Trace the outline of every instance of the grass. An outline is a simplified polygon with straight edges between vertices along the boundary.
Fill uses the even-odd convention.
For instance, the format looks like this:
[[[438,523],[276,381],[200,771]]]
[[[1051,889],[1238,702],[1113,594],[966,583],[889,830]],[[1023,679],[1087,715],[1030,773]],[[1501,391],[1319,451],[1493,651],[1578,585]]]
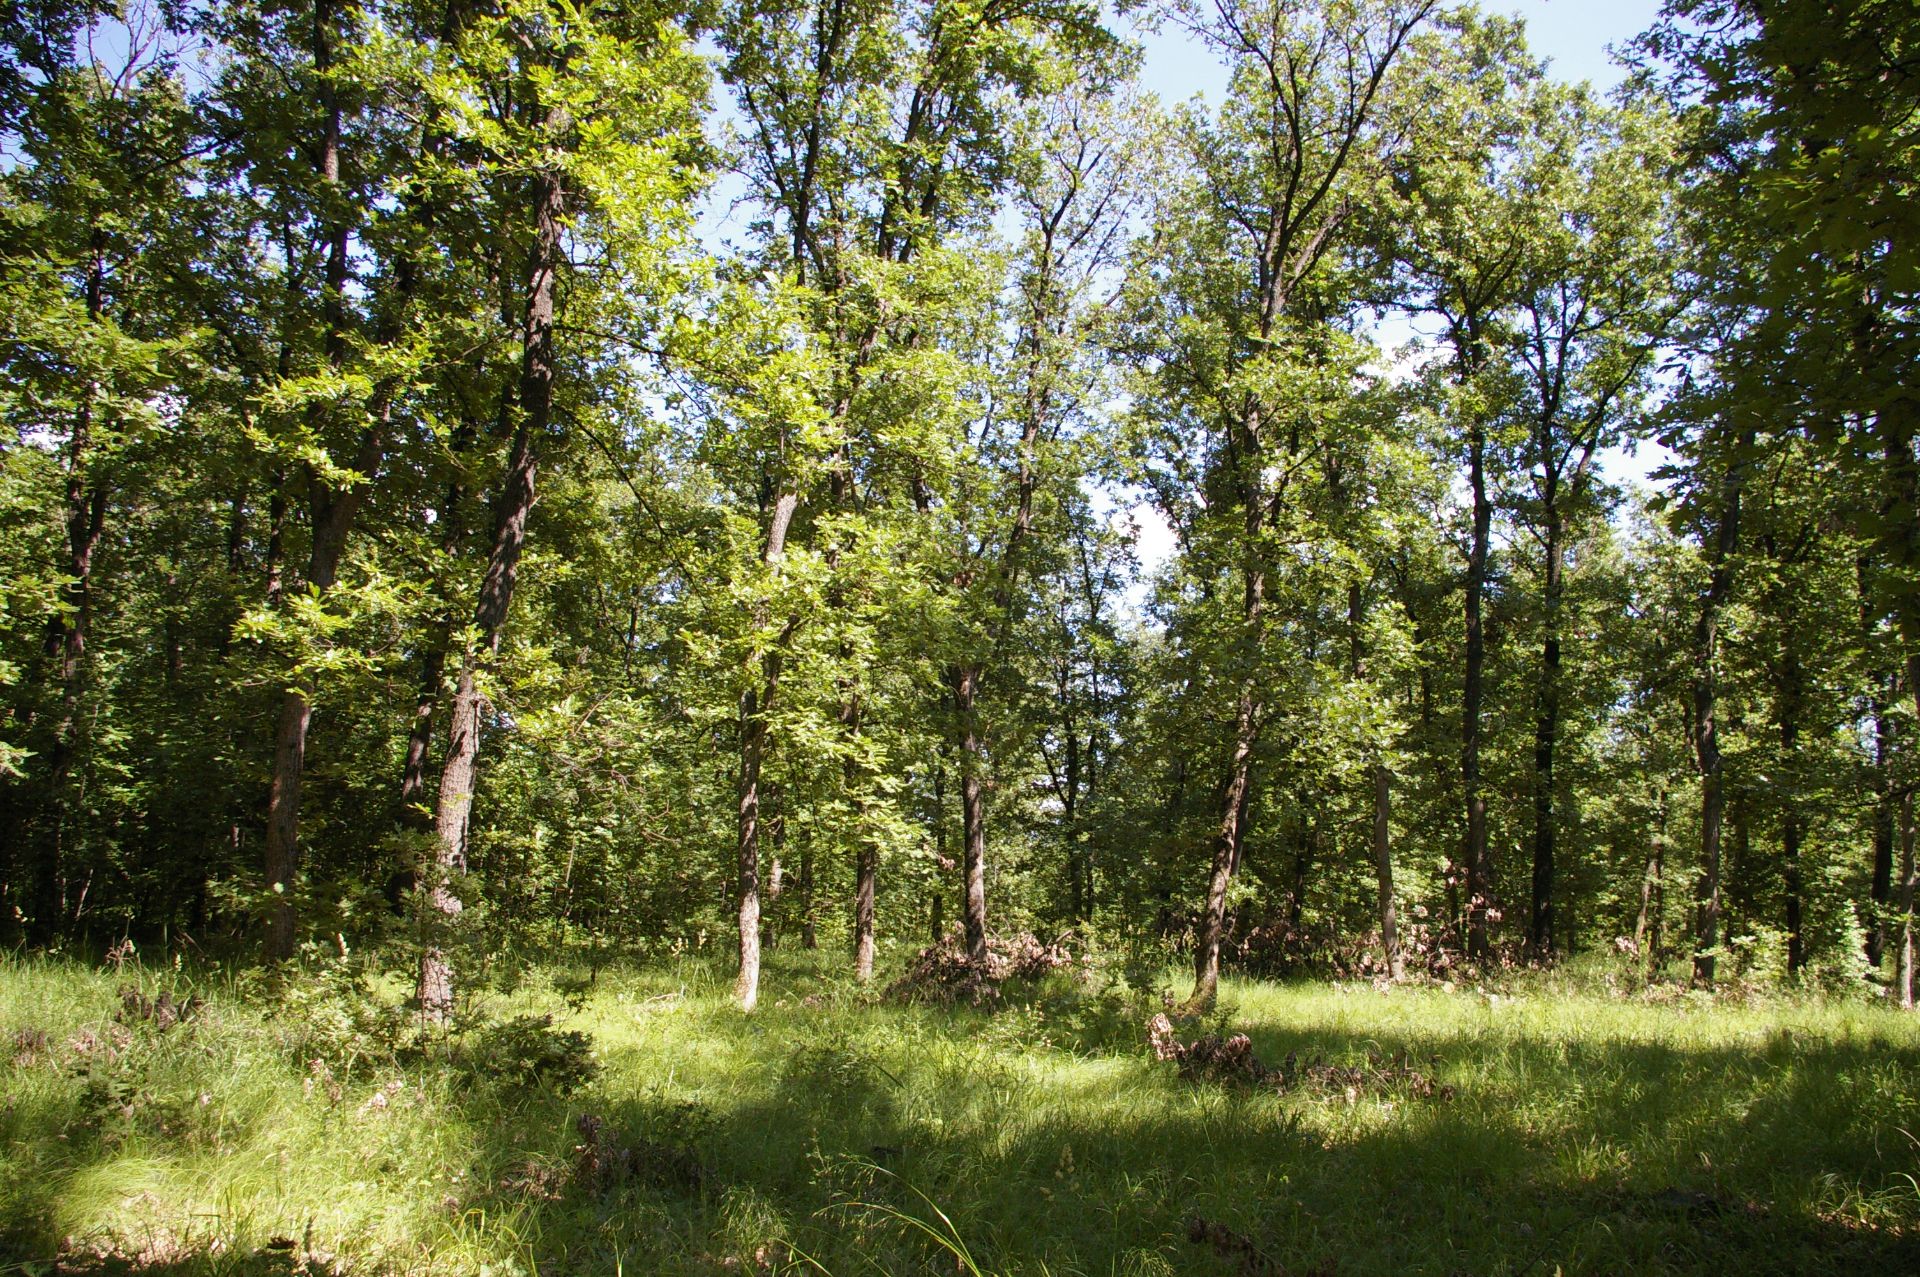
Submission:
[[[0,1079],[0,1273],[744,1274],[758,1272],[1030,1274],[1920,1272],[1920,1018],[1854,1000],[1718,1003],[1665,989],[1615,994],[1559,976],[1532,976],[1501,991],[1228,982],[1218,1023],[1247,1030],[1261,1059],[1360,1063],[1370,1054],[1408,1060],[1452,1096],[1422,1098],[1413,1087],[1304,1083],[1287,1092],[1185,1081],[1144,1049],[1144,1001],[1061,979],[991,1013],[893,1005],[845,983],[836,957],[772,954],[762,1010],[747,1018],[728,1007],[725,972],[698,961],[604,972],[587,988],[576,971],[548,969],[487,1000],[494,1026],[396,1051],[397,1017],[324,974],[271,993],[244,975],[94,970],[56,961],[1,960]],[[115,1019],[127,983],[206,999],[182,1025]],[[599,1075],[565,1094],[566,1043],[538,1025],[497,1026],[530,1013],[592,1038]]]

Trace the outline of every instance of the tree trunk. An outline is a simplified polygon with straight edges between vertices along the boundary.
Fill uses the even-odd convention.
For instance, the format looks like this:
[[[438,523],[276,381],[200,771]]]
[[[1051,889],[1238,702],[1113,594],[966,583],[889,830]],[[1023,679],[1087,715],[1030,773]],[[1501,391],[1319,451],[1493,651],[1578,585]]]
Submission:
[[[1081,762],[1078,736],[1073,716],[1070,712],[1065,721],[1065,754],[1062,790],[1066,883],[1068,890],[1068,911],[1070,920],[1076,923],[1084,921],[1087,913],[1086,888],[1083,878],[1078,822],[1078,792],[1081,781]]]
[[[436,797],[434,855],[420,897],[422,943],[416,997],[423,1018],[440,1022],[453,1008],[454,978],[446,943],[463,906],[452,888],[465,869],[471,808],[477,781],[481,722],[485,701],[477,680],[482,665],[498,653],[512,601],[530,513],[535,503],[539,445],[550,429],[555,371],[554,341],[556,289],[566,197],[560,173],[546,169],[535,178],[533,193],[534,247],[527,282],[518,416],[508,466],[496,501],[494,535],[474,612],[473,637],[465,650],[448,711],[448,744]],[[549,108],[547,123],[561,119],[561,108]]]
[[[984,964],[987,957],[987,917],[984,878],[985,843],[984,746],[979,733],[976,704],[979,668],[964,665],[950,672],[949,683],[960,746],[962,841],[963,925],[968,954],[975,964]]]
[[[759,703],[753,690],[743,694],[740,716],[742,741],[736,841],[737,885],[738,970],[733,994],[745,1012],[756,1008],[761,956],[759,924],[761,910],[758,847],[760,803],[760,779],[768,736],[763,703]],[[768,687],[771,692],[773,679],[768,679]]]
[[[1485,797],[1482,788],[1480,760],[1485,651],[1482,613],[1489,553],[1492,507],[1487,492],[1485,465],[1486,437],[1484,426],[1476,419],[1469,434],[1469,477],[1472,496],[1472,528],[1465,588],[1465,651],[1460,763],[1465,814],[1463,858],[1466,882],[1466,950],[1469,958],[1482,959],[1489,953],[1487,912],[1492,895]]]
[[[1902,1009],[1912,1010],[1915,1005],[1915,951],[1914,916],[1916,884],[1915,837],[1912,795],[1902,795],[1898,808],[1898,823],[1900,847],[1900,868],[1895,904],[1895,998]]]
[[[434,728],[434,718],[441,697],[447,655],[452,641],[453,617],[444,615],[429,639],[421,660],[421,675],[404,759],[400,797],[402,826],[421,831],[432,827],[434,813],[427,800],[426,775]],[[463,479],[457,475],[449,481],[441,517],[441,551],[452,557],[460,548],[463,536],[462,507],[467,495]],[[473,421],[464,421],[453,435],[452,446],[455,455],[465,454],[478,431]],[[508,420],[512,400],[503,392],[499,416],[503,430]],[[401,867],[401,875],[412,882],[418,879],[418,867],[410,861]]]
[[[1215,833],[1212,860],[1195,958],[1196,981],[1188,1006],[1195,1011],[1209,1009],[1217,999],[1220,950],[1224,927],[1225,897],[1234,867],[1239,861],[1243,831],[1242,820],[1249,783],[1256,725],[1256,707],[1250,682],[1241,692],[1237,708],[1234,747],[1227,783],[1221,797],[1221,815]]]
[[[29,895],[29,940],[36,945],[49,945],[60,930],[64,916],[62,884],[70,815],[82,807],[68,791],[70,777],[80,749],[83,683],[92,615],[91,566],[104,527],[107,493],[104,482],[91,475],[92,430],[95,424],[95,386],[89,382],[74,421],[67,448],[63,522],[66,535],[62,612],[49,621],[46,650],[60,678],[60,710],[48,756],[47,798],[49,818],[40,838]],[[104,312],[105,250],[96,230],[87,274],[86,301],[89,324],[97,323]]]
[[[764,907],[762,921],[762,945],[767,951],[778,947],[778,902],[785,889],[782,855],[785,842],[785,820],[781,805],[778,784],[769,783],[766,788],[766,802],[771,813],[764,818],[771,845],[771,856],[765,877]]]
[[[312,710],[309,690],[296,685],[284,690],[275,738],[274,769],[269,788],[264,864],[271,899],[267,908],[265,956],[271,962],[293,956],[295,935],[294,888],[298,862],[298,827],[306,743]],[[365,481],[331,491],[313,474],[312,535],[306,583],[320,593],[333,585],[353,522],[385,454],[386,409],[376,409],[363,433],[355,468]],[[313,49],[323,121],[317,173],[324,190],[337,193],[340,183],[342,112],[331,84],[333,8],[329,0],[317,0],[314,11]],[[347,351],[345,294],[349,227],[338,221],[324,225],[323,352],[332,369],[343,367]],[[277,564],[270,566],[270,594],[278,595]]]
[[[1882,514],[1884,552],[1890,566],[1897,568],[1891,600],[1904,652],[1904,667],[1908,692],[1920,712],[1920,599],[1910,585],[1920,552],[1920,465],[1915,464],[1912,403],[1903,402],[1885,407],[1874,420],[1884,449],[1886,486]],[[1898,890],[1899,932],[1896,980],[1899,1005],[1910,1010],[1914,1005],[1914,954],[1913,919],[1915,880],[1912,794],[1903,794],[1899,809],[1902,868]]]
[[[424,829],[431,826],[431,811],[426,805],[426,772],[433,730],[434,713],[439,700],[446,658],[446,637],[443,633],[421,657],[421,674],[404,759],[400,796],[402,824],[409,828]]]
[[[798,889],[801,900],[801,943],[803,948],[810,951],[817,950],[818,944],[815,904],[815,887],[812,840],[805,837],[802,842],[798,875]]]
[[[1398,981],[1404,977],[1404,964],[1397,929],[1390,827],[1392,773],[1383,761],[1373,765],[1374,793],[1372,832],[1372,845],[1378,885],[1378,907],[1384,955],[1391,979]]]
[[[1752,804],[1749,791],[1741,785],[1729,784],[1727,792],[1722,876],[1723,884],[1722,932],[1729,935],[1738,934],[1745,930],[1755,914],[1752,843]]]
[[[867,840],[862,839],[855,853],[855,880],[853,922],[853,942],[856,980],[863,983],[869,981],[873,974],[875,951],[875,914],[877,863],[877,851]]]
[[[1535,738],[1534,845],[1533,849],[1532,906],[1529,947],[1535,960],[1550,961],[1555,949],[1553,888],[1556,865],[1555,779],[1554,770],[1560,711],[1560,680],[1561,668],[1560,615],[1563,591],[1564,552],[1562,518],[1550,496],[1546,516],[1544,603],[1545,625]]]
[[[1886,695],[1876,694],[1870,703],[1873,725],[1876,786],[1870,895],[1871,916],[1866,941],[1866,958],[1869,966],[1877,975],[1881,970],[1889,937],[1889,928],[1894,896],[1894,849],[1898,801],[1893,773],[1893,741],[1894,721],[1889,713],[1889,701],[1898,694],[1897,681],[1889,679]]]
[[[1714,983],[1720,918],[1722,828],[1725,804],[1725,787],[1716,716],[1718,627],[1719,613],[1731,588],[1739,531],[1741,489],[1746,457],[1755,436],[1750,429],[1739,438],[1736,454],[1727,460],[1721,482],[1719,510],[1708,585],[1695,623],[1691,699],[1691,728],[1701,786],[1701,872],[1697,883],[1693,984],[1710,989]]]
[[[1195,958],[1196,983],[1187,1005],[1194,1012],[1211,1008],[1216,1001],[1227,888],[1241,857],[1253,757],[1259,729],[1258,673],[1249,669],[1243,676],[1236,706],[1235,729],[1226,782],[1221,788],[1220,811]],[[1266,523],[1261,440],[1262,416],[1256,403],[1245,413],[1239,433],[1241,475],[1238,480],[1246,535],[1242,619],[1254,653],[1258,653],[1265,610],[1265,575],[1261,544]],[[1268,295],[1264,334],[1278,308],[1277,296]]]
[[[1372,792],[1372,850],[1378,889],[1378,910],[1384,956],[1391,978],[1397,981],[1404,977],[1404,969],[1397,930],[1391,849],[1391,773],[1383,759],[1377,757],[1371,768]],[[1363,629],[1364,611],[1364,593],[1359,581],[1349,584],[1348,599],[1348,618],[1351,652],[1351,673],[1357,683],[1367,676]]]
[[[1319,857],[1323,809],[1314,803],[1311,794],[1303,791],[1300,797],[1302,826],[1300,840],[1296,852],[1292,885],[1289,894],[1287,921],[1290,942],[1298,943],[1303,929],[1304,903],[1311,867]]]
[[[751,1012],[757,1004],[760,963],[759,926],[760,911],[759,854],[760,789],[761,773],[769,741],[768,713],[776,697],[783,664],[785,636],[775,641],[761,657],[760,687],[743,693],[740,720],[741,738],[736,835],[738,955],[739,965],[733,994],[743,1010]],[[773,498],[762,556],[763,565],[772,568],[783,559],[786,538],[800,499],[796,491],[783,491]],[[755,620],[764,625],[764,609]]]
[[[1664,786],[1659,792],[1656,804],[1655,826],[1650,843],[1648,860],[1642,883],[1641,901],[1633,938],[1636,953],[1645,955],[1650,973],[1658,968],[1661,937],[1661,914],[1668,800],[1667,792]]]
[[[268,885],[273,897],[268,906],[265,952],[268,961],[284,960],[294,955],[295,911],[292,897],[298,865],[298,826],[306,746],[312,711],[311,690],[295,684],[283,692],[275,742],[275,768],[270,782],[264,859]],[[335,584],[353,522],[363,502],[367,483],[363,482],[315,498],[312,541],[306,579],[313,591],[323,594]],[[383,408],[364,434],[354,470],[370,480],[384,459],[386,414]]]
[[[1786,925],[1788,936],[1788,972],[1797,976],[1804,970],[1807,960],[1807,947],[1804,932],[1804,894],[1802,854],[1803,825],[1797,799],[1790,785],[1783,808],[1781,829]],[[1790,776],[1798,774],[1795,762],[1797,753],[1799,698],[1798,660],[1789,653],[1779,728],[1783,764]]]

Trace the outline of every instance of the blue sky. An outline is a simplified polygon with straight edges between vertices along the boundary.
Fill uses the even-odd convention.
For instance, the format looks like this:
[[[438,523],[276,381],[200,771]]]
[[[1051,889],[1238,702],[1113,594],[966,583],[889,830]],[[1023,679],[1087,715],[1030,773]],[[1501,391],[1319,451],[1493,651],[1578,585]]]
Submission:
[[[1658,0],[1482,0],[1486,11],[1510,13],[1524,19],[1529,47],[1548,61],[1548,74],[1570,82],[1587,81],[1603,92],[1621,82],[1622,70],[1609,53],[1653,25],[1661,8]],[[1187,100],[1197,93],[1211,105],[1218,103],[1225,76],[1217,58],[1193,36],[1168,23],[1158,33],[1141,36],[1146,51],[1141,84],[1168,103]],[[1600,471],[1613,482],[1629,486],[1650,486],[1649,471],[1671,458],[1657,445],[1644,442],[1633,456],[1614,448],[1598,457]],[[1173,535],[1155,510],[1142,501],[1130,508],[1139,535],[1136,550],[1143,569],[1150,573],[1173,553]],[[1145,592],[1138,587],[1130,601],[1137,613]],[[1404,325],[1393,325],[1396,333],[1412,334]],[[1381,334],[1382,340],[1404,340],[1404,336]]]
[[[1524,19],[1530,46],[1549,61],[1549,73],[1570,81],[1587,80],[1604,90],[1620,80],[1620,68],[1608,57],[1608,45],[1621,45],[1653,24],[1660,8],[1656,0],[1491,0],[1482,6],[1488,11],[1512,13]],[[1197,93],[1216,103],[1225,76],[1213,55],[1188,34],[1168,23],[1159,33],[1145,38],[1146,58],[1142,84],[1168,102],[1184,100]]]

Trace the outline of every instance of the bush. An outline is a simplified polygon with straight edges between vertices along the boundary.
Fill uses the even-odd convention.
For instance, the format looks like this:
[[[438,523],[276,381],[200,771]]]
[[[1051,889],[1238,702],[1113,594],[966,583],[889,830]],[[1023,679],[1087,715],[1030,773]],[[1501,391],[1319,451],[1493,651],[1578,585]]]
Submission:
[[[467,1068],[477,1075],[502,1079],[516,1086],[544,1086],[564,1095],[592,1081],[601,1071],[590,1036],[580,1031],[556,1029],[550,1015],[520,1015],[509,1020],[485,1024],[468,1031],[460,1050]]]

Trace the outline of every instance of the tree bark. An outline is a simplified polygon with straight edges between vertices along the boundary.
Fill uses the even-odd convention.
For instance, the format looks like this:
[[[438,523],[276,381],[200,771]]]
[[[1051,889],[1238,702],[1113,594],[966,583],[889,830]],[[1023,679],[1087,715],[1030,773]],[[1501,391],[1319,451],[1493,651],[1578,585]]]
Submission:
[[[951,671],[949,683],[959,744],[962,832],[963,927],[968,954],[973,963],[984,964],[987,957],[987,917],[984,878],[985,844],[984,746],[979,733],[976,704],[979,669],[972,666],[963,666]]]
[[[1087,915],[1087,889],[1084,882],[1078,823],[1078,793],[1081,781],[1081,754],[1074,715],[1069,711],[1066,715],[1064,738],[1065,756],[1062,783],[1062,817],[1065,851],[1065,864],[1069,919],[1076,923],[1084,921]]]
[[[447,637],[442,633],[422,656],[420,679],[404,757],[400,799],[402,824],[408,828],[425,829],[431,826],[431,811],[426,805],[426,773],[433,732],[434,714],[439,701],[446,657]]]
[[[757,1004],[761,955],[759,925],[761,911],[759,855],[760,779],[769,735],[764,714],[767,706],[751,689],[743,694],[740,717],[742,739],[736,839],[738,964],[734,995],[744,1011],[752,1012]],[[769,701],[777,679],[777,669],[769,674],[765,686]]]
[[[1383,761],[1373,765],[1374,791],[1372,843],[1378,886],[1378,907],[1384,955],[1391,979],[1398,981],[1404,977],[1404,961],[1398,936],[1390,830],[1392,773]]]
[[[29,897],[29,942],[43,946],[51,943],[64,923],[63,881],[70,814],[81,806],[69,792],[70,777],[80,749],[83,686],[92,615],[91,564],[105,525],[107,488],[91,471],[96,387],[89,382],[74,421],[67,448],[63,518],[65,541],[63,608],[48,624],[47,654],[57,670],[60,683],[60,709],[48,755],[48,822],[40,835]],[[97,324],[105,310],[105,249],[96,230],[88,267],[85,297],[89,324]]]
[[[812,841],[808,838],[802,841],[798,879],[798,888],[801,899],[801,942],[804,949],[811,951],[818,949],[817,926],[815,908],[815,889]]]
[[[1300,840],[1296,850],[1293,879],[1289,894],[1287,920],[1290,941],[1298,943],[1303,930],[1304,904],[1311,867],[1319,857],[1323,814],[1324,809],[1314,803],[1311,793],[1303,791],[1300,797],[1300,808],[1302,824]]]
[[[434,858],[419,892],[422,947],[415,995],[421,1013],[429,1021],[442,1021],[454,1006],[454,975],[446,946],[463,905],[453,887],[466,868],[469,824],[477,777],[484,696],[478,683],[481,667],[498,653],[512,601],[530,513],[535,503],[539,450],[550,429],[555,375],[555,296],[567,195],[561,174],[550,169],[539,172],[532,188],[533,254],[527,280],[518,415],[508,465],[495,505],[494,535],[476,603],[472,633],[448,708],[448,744],[436,797],[434,821]],[[550,127],[563,120],[562,108],[549,108],[545,120]]]
[[[1786,925],[1788,936],[1788,972],[1796,976],[1804,970],[1807,960],[1807,947],[1804,932],[1804,893],[1802,857],[1803,824],[1798,800],[1790,788],[1781,813],[1781,829]],[[1779,730],[1783,766],[1791,777],[1797,774],[1796,757],[1798,752],[1800,687],[1799,662],[1797,656],[1790,652],[1786,655],[1781,698]]]
[[[864,983],[872,978],[875,955],[875,914],[877,867],[877,854],[870,842],[862,838],[855,854],[855,878],[853,924],[853,942],[856,981]]]
[[[1916,879],[1915,837],[1913,803],[1911,793],[1901,797],[1898,809],[1900,852],[1899,879],[1895,901],[1895,998],[1901,1008],[1911,1010],[1915,1007],[1915,951],[1914,918]]]
[[[1370,769],[1372,786],[1372,850],[1377,882],[1377,898],[1383,953],[1391,978],[1397,981],[1404,977],[1404,967],[1398,938],[1391,847],[1391,773],[1383,758],[1377,756]],[[1356,580],[1348,586],[1348,618],[1351,652],[1351,673],[1357,683],[1367,677],[1365,644],[1363,632],[1364,590]]]
[[[1876,974],[1881,971],[1889,938],[1889,928],[1894,896],[1894,851],[1898,801],[1893,774],[1893,743],[1894,721],[1889,712],[1889,701],[1898,694],[1897,681],[1889,679],[1886,694],[1876,693],[1871,701],[1876,785],[1870,894],[1871,917],[1867,935],[1865,955],[1869,966]]]
[[[1487,915],[1491,899],[1491,866],[1489,862],[1486,803],[1482,787],[1480,761],[1485,649],[1482,611],[1488,564],[1492,508],[1487,492],[1485,465],[1486,435],[1484,425],[1476,418],[1469,432],[1469,478],[1472,497],[1472,528],[1465,588],[1465,649],[1460,762],[1465,815],[1462,861],[1466,879],[1466,951],[1470,958],[1481,959],[1489,953]]]
[[[737,921],[739,936],[738,965],[734,994],[743,1011],[752,1012],[757,1004],[760,969],[759,917],[761,912],[759,871],[760,782],[770,737],[767,715],[776,698],[783,665],[785,636],[781,636],[762,654],[759,686],[743,692],[740,716],[741,738],[736,827]],[[797,491],[780,491],[773,498],[762,556],[763,565],[772,569],[783,559],[786,538],[800,500]],[[764,625],[764,611],[756,616],[756,623]]]
[[[269,891],[264,952],[270,962],[292,957],[295,939],[294,890],[298,865],[298,828],[306,746],[312,711],[310,690],[297,684],[284,690],[275,737],[274,768],[269,788],[264,864]],[[342,368],[347,354],[346,288],[349,227],[339,215],[342,111],[329,77],[333,61],[333,7],[329,0],[317,0],[314,11],[313,52],[323,119],[317,169],[323,196],[322,236],[326,253],[322,299],[324,356],[332,369]],[[313,475],[312,534],[307,575],[308,587],[323,593],[334,584],[352,526],[370,483],[384,459],[387,412],[383,404],[370,413],[353,466],[365,481],[334,491]],[[272,578],[269,591],[277,596],[280,583]]]
[[[1227,780],[1220,801],[1221,814],[1214,834],[1211,865],[1196,949],[1195,986],[1187,1005],[1195,1011],[1210,1008],[1217,999],[1221,945],[1224,929],[1225,899],[1232,872],[1239,860],[1243,829],[1242,820],[1249,783],[1256,732],[1257,709],[1251,683],[1243,687],[1237,704],[1234,743]]]
[[[1547,502],[1544,588],[1545,624],[1535,738],[1534,834],[1531,920],[1529,946],[1535,960],[1550,961],[1555,949],[1553,888],[1556,866],[1555,776],[1554,771],[1560,712],[1561,643],[1560,628],[1564,568],[1563,519],[1552,497]]]
[[[1714,984],[1720,919],[1722,832],[1726,796],[1716,713],[1719,614],[1731,590],[1739,531],[1741,496],[1746,457],[1753,445],[1754,433],[1750,428],[1739,438],[1735,455],[1726,460],[1720,486],[1718,516],[1709,577],[1694,628],[1691,732],[1701,784],[1701,872],[1697,883],[1693,984],[1709,990]]]
[[[1642,883],[1641,900],[1633,937],[1636,953],[1645,955],[1650,972],[1658,968],[1663,900],[1663,881],[1668,805],[1667,790],[1662,786],[1656,802],[1655,826],[1650,843],[1648,860]]]

